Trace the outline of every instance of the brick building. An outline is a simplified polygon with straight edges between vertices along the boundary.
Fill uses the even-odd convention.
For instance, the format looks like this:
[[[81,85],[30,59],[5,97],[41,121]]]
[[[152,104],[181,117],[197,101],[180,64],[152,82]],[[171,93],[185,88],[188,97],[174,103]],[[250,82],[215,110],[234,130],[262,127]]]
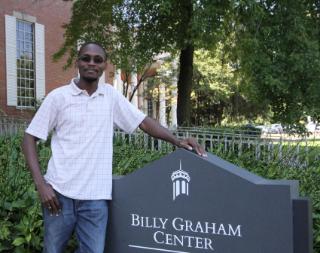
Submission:
[[[25,118],[29,118],[33,113],[35,100],[40,100],[49,92],[53,89],[64,84],[68,83],[71,78],[77,75],[77,70],[72,67],[66,70],[62,70],[67,58],[62,59],[57,62],[53,62],[52,56],[59,48],[63,42],[63,36],[64,30],[61,25],[68,22],[71,14],[72,1],[52,0],[0,0],[0,115],[4,115]],[[107,68],[105,76],[114,77],[109,72],[113,72],[113,66],[109,64]],[[112,79],[107,81],[112,83]]]
[[[71,78],[77,76],[77,69],[72,67],[63,71],[63,67],[66,62],[66,56],[55,63],[52,59],[53,54],[60,48],[64,40],[63,36],[64,32],[62,25],[69,22],[71,14],[72,1],[54,0],[0,0],[0,116],[8,116],[18,118],[31,118],[34,112],[34,106],[37,100],[39,101],[53,89],[69,82]],[[148,98],[144,97],[145,84],[143,82],[131,102],[140,109],[149,115],[159,120],[163,125],[167,125],[166,120],[166,109],[164,94],[164,86],[159,94],[159,102],[155,102],[152,98]],[[123,85],[123,77],[120,70],[116,70],[113,65],[109,63],[100,81],[109,83],[113,85],[120,91],[122,91]],[[132,73],[130,78],[129,91],[133,89],[137,84],[138,74]],[[176,125],[176,106],[171,106],[171,125]],[[154,67],[149,72],[155,74],[156,70],[160,65],[155,62]]]

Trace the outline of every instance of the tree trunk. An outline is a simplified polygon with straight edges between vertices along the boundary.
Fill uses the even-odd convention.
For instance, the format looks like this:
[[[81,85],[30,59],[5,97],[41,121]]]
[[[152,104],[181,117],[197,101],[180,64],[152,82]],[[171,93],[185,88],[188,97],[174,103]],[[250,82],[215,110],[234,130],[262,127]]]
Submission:
[[[177,110],[177,118],[179,126],[188,126],[190,123],[191,101],[191,93],[193,82],[193,57],[194,49],[193,45],[188,45],[185,49],[181,50],[180,57],[180,69],[178,83],[178,87]]]

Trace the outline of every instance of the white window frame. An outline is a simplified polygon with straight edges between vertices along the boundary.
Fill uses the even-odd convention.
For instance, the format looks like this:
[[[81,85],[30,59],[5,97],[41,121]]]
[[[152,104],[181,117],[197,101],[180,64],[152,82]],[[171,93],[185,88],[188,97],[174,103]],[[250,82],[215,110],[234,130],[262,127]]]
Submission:
[[[5,15],[5,26],[6,58],[6,67],[7,89],[7,106],[14,106],[20,109],[26,108],[24,107],[18,107],[17,102],[17,77],[16,54],[16,27],[17,19],[23,20],[34,23],[34,34],[35,66],[35,96],[37,100],[41,100],[45,95],[45,32],[44,25],[36,23],[35,17],[16,12],[14,12],[14,16]]]

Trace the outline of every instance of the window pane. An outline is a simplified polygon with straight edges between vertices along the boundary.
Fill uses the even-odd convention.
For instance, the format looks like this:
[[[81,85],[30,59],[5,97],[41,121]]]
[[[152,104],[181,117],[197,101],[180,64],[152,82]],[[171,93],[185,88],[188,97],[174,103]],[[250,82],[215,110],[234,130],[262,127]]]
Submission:
[[[17,45],[19,42],[19,48],[21,53],[23,51],[24,45],[23,40],[19,41],[18,40]]]
[[[25,52],[32,52],[31,42],[30,44],[30,42],[26,42],[25,45]]]
[[[25,78],[25,70],[23,67],[20,72],[20,76],[21,78]]]
[[[18,30],[23,30],[23,22],[19,22],[18,20],[17,24]]]
[[[33,25],[31,23],[27,22],[23,22],[24,24],[24,32],[31,32],[30,27]]]
[[[34,83],[36,82],[34,80],[30,80],[29,85],[30,89],[31,87],[33,91],[35,87]]]
[[[25,35],[25,39],[28,41],[32,41],[32,34],[30,33],[26,33]]]
[[[35,92],[34,57],[34,27],[33,23],[28,22],[20,20],[17,20],[17,79],[18,77],[17,84],[18,102],[18,106],[23,107],[34,107]]]
[[[24,79],[19,79],[19,84],[18,85],[19,85],[18,87],[18,90],[19,88],[23,88],[26,87],[25,80]],[[20,85],[19,84],[20,84]]]
[[[18,31],[17,34],[17,38],[19,41],[23,41],[24,38],[23,33],[24,32]]]
[[[25,53],[26,59],[31,60],[32,60],[33,56],[33,55],[32,51],[28,52]]]
[[[21,89],[20,92],[20,96],[21,98],[25,97],[25,89]]]

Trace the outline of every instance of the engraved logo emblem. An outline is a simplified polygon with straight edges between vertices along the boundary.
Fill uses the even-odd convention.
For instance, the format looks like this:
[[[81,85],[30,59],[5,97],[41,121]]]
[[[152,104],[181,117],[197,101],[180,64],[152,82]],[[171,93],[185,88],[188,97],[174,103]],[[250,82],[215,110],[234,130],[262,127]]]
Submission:
[[[173,172],[171,176],[171,179],[173,183],[173,200],[175,200],[178,196],[183,195],[189,196],[189,183],[191,179],[188,173],[187,172],[182,170],[181,159],[180,161],[180,166],[179,170]]]

